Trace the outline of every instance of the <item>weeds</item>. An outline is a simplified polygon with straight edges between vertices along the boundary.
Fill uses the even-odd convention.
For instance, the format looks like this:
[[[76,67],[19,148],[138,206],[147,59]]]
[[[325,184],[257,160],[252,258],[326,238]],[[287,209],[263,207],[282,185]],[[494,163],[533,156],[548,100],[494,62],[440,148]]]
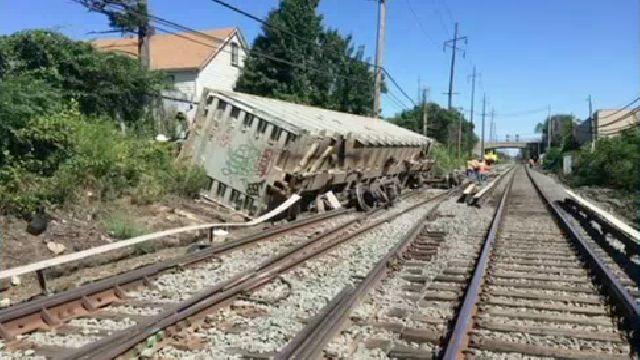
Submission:
[[[123,240],[142,235],[148,233],[148,229],[135,222],[128,215],[116,212],[115,214],[109,215],[102,222],[105,229],[114,239]]]

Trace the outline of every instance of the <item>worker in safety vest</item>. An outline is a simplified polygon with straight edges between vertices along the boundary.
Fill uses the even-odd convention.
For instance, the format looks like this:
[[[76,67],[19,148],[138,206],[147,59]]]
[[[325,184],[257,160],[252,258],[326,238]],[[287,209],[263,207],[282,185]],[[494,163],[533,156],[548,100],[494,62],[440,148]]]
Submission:
[[[467,160],[466,173],[466,174],[470,178],[473,173],[474,169],[473,164],[474,159],[470,159],[472,160]]]
[[[481,161],[479,165],[479,175],[480,181],[485,181],[488,179],[488,175],[490,168],[490,166],[485,162],[487,161]]]

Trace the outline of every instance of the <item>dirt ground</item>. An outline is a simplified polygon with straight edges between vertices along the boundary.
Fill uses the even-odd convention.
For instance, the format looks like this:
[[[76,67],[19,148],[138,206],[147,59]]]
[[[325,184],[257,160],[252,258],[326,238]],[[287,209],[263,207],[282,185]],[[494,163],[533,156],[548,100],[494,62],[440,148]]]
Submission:
[[[175,197],[157,204],[143,205],[132,204],[128,199],[122,199],[106,204],[82,204],[71,209],[46,211],[51,219],[45,232],[37,236],[32,235],[26,232],[28,221],[11,216],[0,216],[0,232],[1,270],[8,269],[57,256],[46,244],[50,242],[64,246],[64,250],[59,255],[75,252],[118,241],[107,228],[104,220],[114,214],[132,224],[145,233],[149,233],[188,225],[243,220],[232,216],[228,210],[220,208],[205,200],[195,200]],[[94,266],[129,257],[136,251],[141,249],[130,248],[114,251],[51,270],[48,275],[53,277],[89,266]],[[149,246],[143,248],[143,253],[135,253],[141,255],[168,247],[185,246],[205,237],[206,233],[202,231],[176,235],[155,242]],[[233,232],[232,238],[244,235],[247,230]],[[6,290],[9,284],[4,280],[0,290]],[[21,282],[29,281],[26,276]]]

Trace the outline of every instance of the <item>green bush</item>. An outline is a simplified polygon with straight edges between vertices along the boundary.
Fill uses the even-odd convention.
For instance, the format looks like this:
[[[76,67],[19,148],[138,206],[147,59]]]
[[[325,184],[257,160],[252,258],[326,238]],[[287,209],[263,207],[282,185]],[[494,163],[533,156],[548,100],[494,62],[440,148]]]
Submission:
[[[72,107],[55,114],[40,116],[29,122],[30,126],[17,132],[17,144],[21,144],[22,151],[5,154],[5,164],[0,167],[0,206],[12,212],[23,214],[30,213],[38,204],[47,203],[54,205],[62,205],[78,199],[78,195],[90,191],[99,198],[107,200],[129,195],[135,203],[146,204],[160,200],[169,193],[185,196],[195,196],[209,181],[203,169],[177,163],[173,144],[161,143],[134,135],[122,135],[114,122],[108,119],[88,117],[80,113],[77,107]]]
[[[635,192],[640,192],[640,128],[634,128],[622,132],[618,137],[601,139],[597,141],[594,152],[591,152],[590,145],[585,146],[577,153],[573,181],[575,185],[594,185],[603,186]]]
[[[197,197],[202,189],[205,189],[209,183],[209,179],[205,170],[203,167],[190,166],[180,165],[176,165],[175,170],[171,179],[171,192],[180,195],[190,197]]]
[[[558,148],[552,148],[545,153],[543,161],[543,168],[548,170],[555,171],[559,171],[562,167],[562,161],[563,152]]]
[[[457,157],[457,150],[449,150],[445,145],[439,144],[435,144],[431,151],[431,157],[434,161],[435,159],[434,172],[437,175],[443,175],[452,171],[453,170],[459,169],[465,165],[465,160]]]
[[[107,216],[101,223],[109,234],[116,239],[127,239],[145,234],[149,231],[144,227],[134,222],[130,217],[125,214],[119,213],[116,212],[114,215]]]

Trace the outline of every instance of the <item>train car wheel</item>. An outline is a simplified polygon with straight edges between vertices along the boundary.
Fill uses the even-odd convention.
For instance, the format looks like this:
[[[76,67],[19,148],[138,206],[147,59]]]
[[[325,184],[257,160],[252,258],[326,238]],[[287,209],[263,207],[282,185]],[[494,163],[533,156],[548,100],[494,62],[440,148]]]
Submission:
[[[367,187],[362,184],[356,184],[356,192],[357,206],[358,210],[363,211],[368,211],[372,209],[375,205],[375,197],[373,193]]]

